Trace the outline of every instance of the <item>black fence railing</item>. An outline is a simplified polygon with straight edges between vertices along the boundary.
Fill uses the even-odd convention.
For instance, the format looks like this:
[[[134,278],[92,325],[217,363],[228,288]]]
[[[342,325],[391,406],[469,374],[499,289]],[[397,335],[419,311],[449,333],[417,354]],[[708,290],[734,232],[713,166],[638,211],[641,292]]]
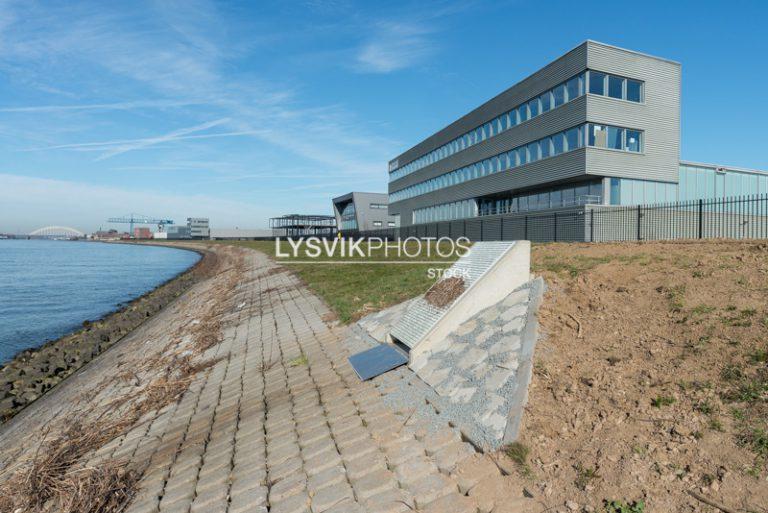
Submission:
[[[584,242],[659,240],[721,238],[768,238],[768,195],[684,201],[662,204],[616,207],[592,205],[538,213],[515,213],[456,220],[361,232],[343,230],[342,237],[367,238],[376,237],[392,239],[443,237],[453,238],[464,237],[474,241],[513,240]]]

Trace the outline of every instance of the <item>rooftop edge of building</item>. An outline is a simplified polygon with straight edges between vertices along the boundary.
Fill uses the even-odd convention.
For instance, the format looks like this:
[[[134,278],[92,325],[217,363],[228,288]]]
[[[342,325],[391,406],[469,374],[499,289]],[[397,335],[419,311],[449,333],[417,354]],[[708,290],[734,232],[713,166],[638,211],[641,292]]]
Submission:
[[[415,159],[410,159],[407,161],[399,162],[405,156],[418,147],[426,144],[433,139],[440,139],[443,133],[450,129],[453,126],[460,123],[466,118],[472,115],[476,112],[497,101],[504,95],[509,93],[513,89],[522,85],[527,81],[551,67],[553,67],[576,52],[591,45],[595,45],[617,51],[674,65],[678,67],[683,67],[680,62],[665,58],[605,43],[591,39],[587,39],[550,61],[489,99],[433,133],[412,146],[403,151],[394,158],[389,161],[390,172],[392,172],[391,163],[398,161],[398,167],[400,167]],[[425,150],[425,154],[432,150]]]

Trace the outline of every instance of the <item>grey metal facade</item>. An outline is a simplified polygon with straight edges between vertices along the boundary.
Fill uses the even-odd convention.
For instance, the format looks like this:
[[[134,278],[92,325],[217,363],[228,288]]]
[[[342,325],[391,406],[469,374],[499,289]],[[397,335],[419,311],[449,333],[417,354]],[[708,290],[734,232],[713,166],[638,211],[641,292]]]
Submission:
[[[398,217],[394,215],[390,215],[388,211],[388,194],[384,193],[352,192],[332,199],[333,206],[333,210],[337,225],[340,231],[344,232],[342,213],[347,205],[353,204],[354,208],[354,217],[356,228],[346,228],[349,230],[358,230],[365,231],[393,227],[398,226]],[[382,204],[385,208],[381,208]]]
[[[680,141],[680,91],[681,67],[678,63],[591,41],[587,41],[400,155],[390,163],[390,169],[397,169],[411,162],[490,120],[587,70],[602,72],[643,82],[643,101],[638,103],[588,93],[462,150],[390,182],[389,194],[520,146],[585,123],[596,123],[643,131],[642,151],[637,153],[587,146],[514,168],[390,203],[389,212],[398,215],[403,226],[411,225],[413,210],[430,206],[502,193],[534,189],[545,185],[579,181],[596,177],[618,177],[677,183],[678,177]],[[608,186],[606,181],[603,203],[608,201]]]

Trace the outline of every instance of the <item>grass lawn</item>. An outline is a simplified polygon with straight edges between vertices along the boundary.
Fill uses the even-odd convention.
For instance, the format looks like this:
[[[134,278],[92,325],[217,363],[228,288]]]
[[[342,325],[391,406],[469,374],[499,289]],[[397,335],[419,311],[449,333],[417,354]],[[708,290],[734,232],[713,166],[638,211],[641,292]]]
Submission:
[[[344,323],[354,321],[371,312],[377,311],[424,293],[437,279],[428,275],[428,269],[446,269],[455,258],[446,258],[434,257],[434,250],[428,260],[445,262],[445,264],[419,264],[397,263],[409,261],[407,257],[390,254],[385,257],[383,249],[371,249],[372,260],[388,262],[375,264],[363,263],[347,264],[339,263],[344,260],[364,261],[363,259],[321,258],[316,263],[304,264],[290,263],[290,259],[282,259],[276,256],[276,246],[274,241],[218,241],[219,243],[243,246],[264,252],[293,271],[336,312],[340,321]],[[284,253],[290,250],[284,240],[280,249]],[[361,246],[367,255],[367,247],[364,242]],[[416,249],[409,246],[412,254]],[[318,262],[332,262],[327,264]]]

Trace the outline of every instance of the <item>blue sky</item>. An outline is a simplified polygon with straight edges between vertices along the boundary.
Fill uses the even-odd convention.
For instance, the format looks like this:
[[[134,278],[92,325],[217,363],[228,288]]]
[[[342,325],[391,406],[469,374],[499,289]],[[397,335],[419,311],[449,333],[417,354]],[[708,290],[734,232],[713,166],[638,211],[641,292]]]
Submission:
[[[24,232],[46,224],[65,224],[89,231],[107,225],[105,218],[133,212],[162,217],[210,216],[213,227],[264,228],[268,217],[290,212],[330,214],[330,197],[352,191],[385,191],[388,160],[588,38],[680,61],[683,66],[682,159],[768,169],[764,121],[768,115],[765,22],[768,8],[764,2],[631,2],[588,4],[573,2],[360,2],[344,1],[213,2],[202,0],[107,2],[46,2],[0,0],[0,231]]]

